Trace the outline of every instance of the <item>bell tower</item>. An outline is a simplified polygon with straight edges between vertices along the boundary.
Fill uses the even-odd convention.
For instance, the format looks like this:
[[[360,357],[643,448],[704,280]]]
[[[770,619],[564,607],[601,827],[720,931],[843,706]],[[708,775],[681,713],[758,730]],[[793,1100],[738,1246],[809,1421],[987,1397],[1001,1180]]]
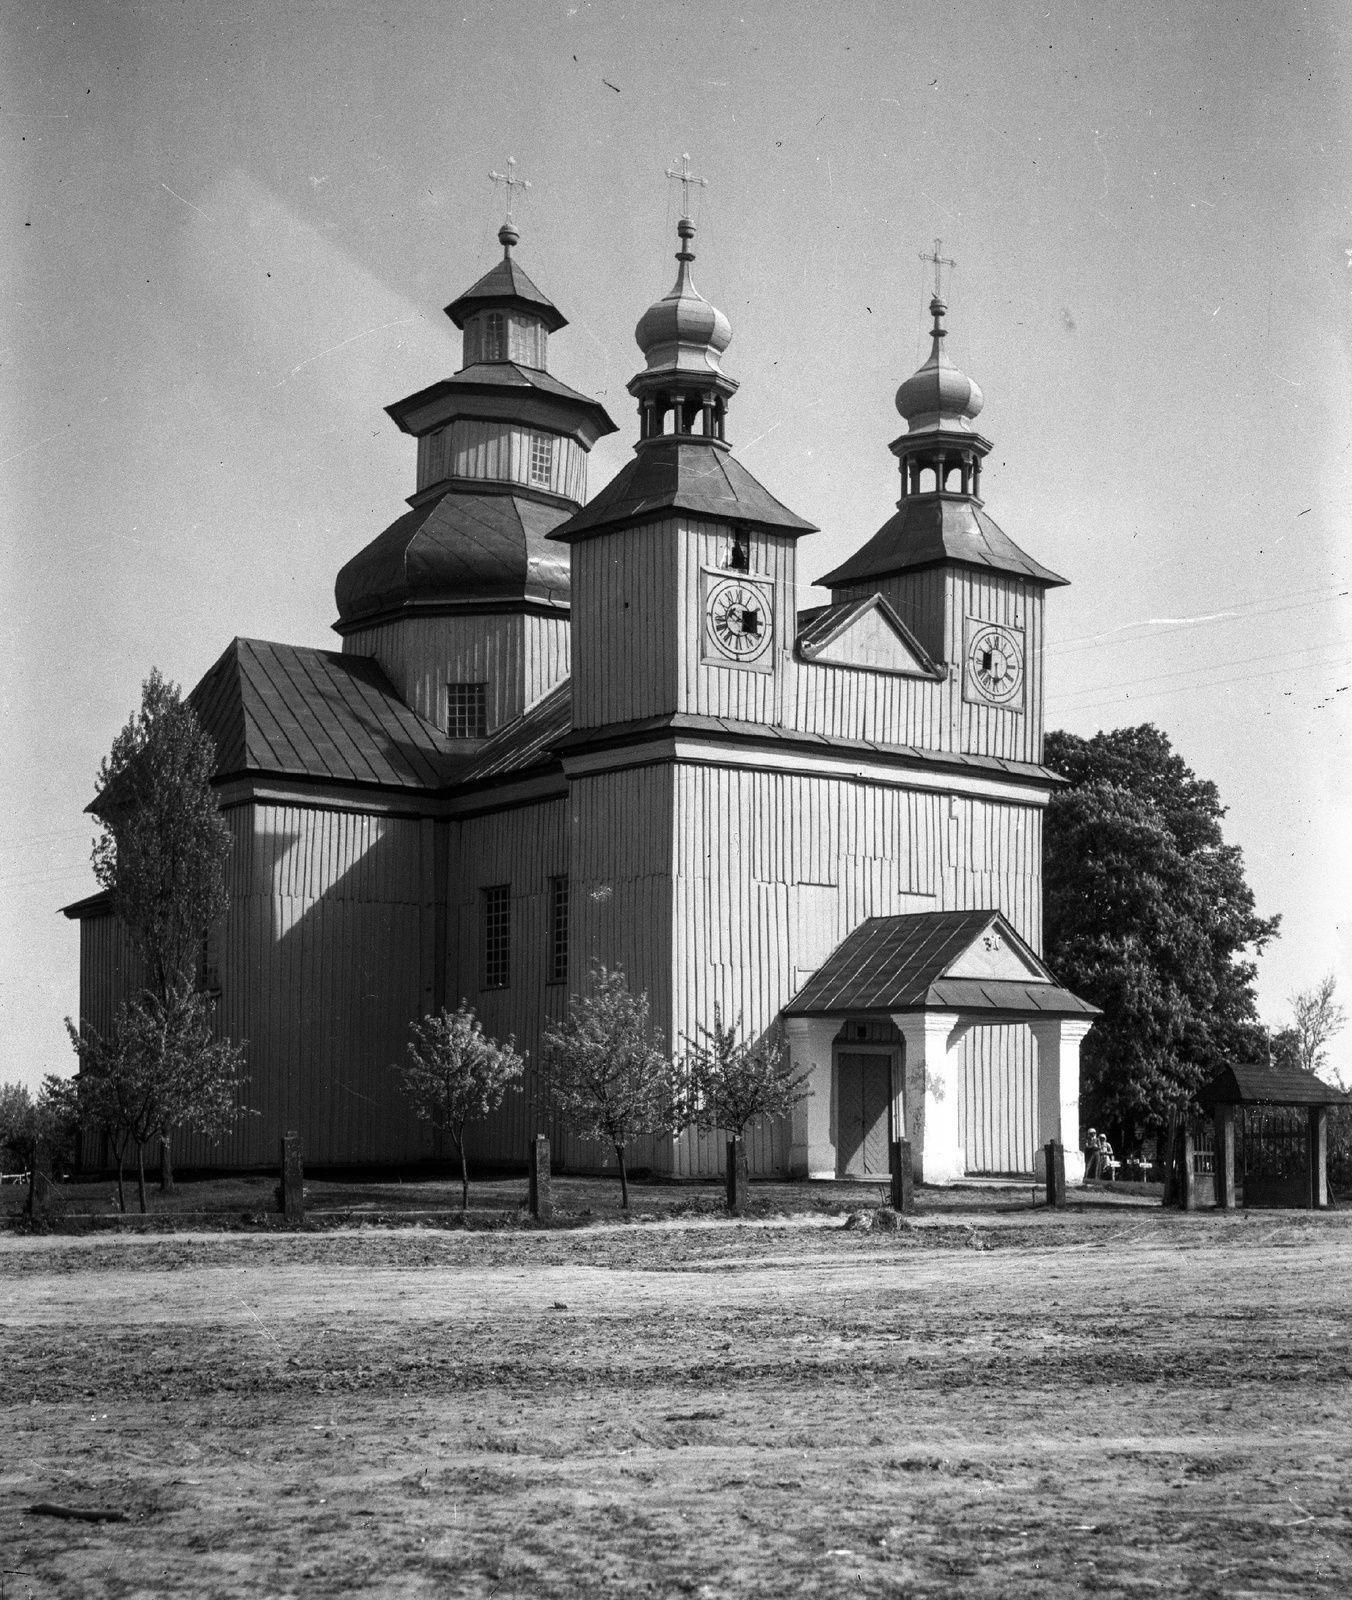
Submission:
[[[1046,590],[1067,582],[1018,547],[986,512],[982,492],[982,465],[993,445],[973,426],[985,403],[982,391],[946,354],[948,304],[941,294],[940,270],[951,263],[934,243],[935,291],[930,302],[932,347],[928,360],[898,387],[895,403],[908,429],[888,446],[899,465],[901,494],[896,513],[861,549],[820,580],[837,604],[882,595],[944,675],[930,746],[968,754],[1039,763],[1043,755],[1043,615]]]

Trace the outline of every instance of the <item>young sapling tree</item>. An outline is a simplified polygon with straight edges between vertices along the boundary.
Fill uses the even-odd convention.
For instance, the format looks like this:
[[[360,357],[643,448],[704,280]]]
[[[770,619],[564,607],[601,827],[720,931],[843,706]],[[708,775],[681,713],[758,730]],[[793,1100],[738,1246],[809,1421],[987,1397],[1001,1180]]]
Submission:
[[[502,1043],[486,1036],[473,1009],[463,1000],[456,1011],[443,1010],[411,1024],[406,1060],[399,1069],[402,1087],[412,1101],[416,1115],[449,1134],[459,1157],[462,1181],[462,1211],[467,1210],[469,1191],[465,1136],[467,1123],[484,1119],[497,1110],[508,1092],[519,1092],[526,1059],[515,1051],[513,1035]]]
[[[565,1121],[579,1137],[604,1140],[614,1147],[619,1165],[623,1210],[630,1208],[625,1150],[637,1138],[671,1131],[681,1123],[675,1066],[663,1049],[661,1033],[650,1026],[650,1008],[647,992],[631,993],[622,970],[593,967],[591,993],[571,998],[566,1020],[544,1033],[545,1055],[544,1078],[550,1095]]]

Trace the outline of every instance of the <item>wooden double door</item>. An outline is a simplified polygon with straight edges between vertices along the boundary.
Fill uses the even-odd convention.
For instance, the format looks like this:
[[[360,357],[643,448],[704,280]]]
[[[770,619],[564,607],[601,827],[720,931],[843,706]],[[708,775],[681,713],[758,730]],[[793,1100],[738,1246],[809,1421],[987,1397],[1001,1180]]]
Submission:
[[[891,1136],[892,1080],[892,1052],[840,1052],[837,1057],[837,1143],[838,1171],[841,1176],[886,1178],[889,1171],[889,1143]]]

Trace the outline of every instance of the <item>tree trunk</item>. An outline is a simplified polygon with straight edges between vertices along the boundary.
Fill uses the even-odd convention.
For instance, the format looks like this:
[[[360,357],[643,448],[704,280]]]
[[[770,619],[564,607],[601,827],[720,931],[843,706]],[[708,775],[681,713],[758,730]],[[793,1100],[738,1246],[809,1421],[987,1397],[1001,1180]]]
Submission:
[[[462,1179],[462,1213],[467,1212],[468,1200],[468,1183],[467,1164],[464,1145],[462,1136],[458,1142],[460,1156]]]
[[[172,1161],[171,1136],[163,1133],[160,1138],[160,1155],[159,1184],[161,1192],[167,1194],[175,1194],[175,1188]]]
[[[127,1210],[124,1184],[124,1162],[122,1149],[119,1147],[117,1151],[117,1194],[120,1212],[125,1215]]]
[[[625,1161],[624,1146],[617,1143],[614,1147],[616,1151],[619,1163],[622,1197],[622,1209],[629,1211],[629,1197],[627,1175]]]
[[[144,1144],[139,1144],[138,1149],[138,1181],[140,1210],[143,1215],[148,1212],[145,1175]]]

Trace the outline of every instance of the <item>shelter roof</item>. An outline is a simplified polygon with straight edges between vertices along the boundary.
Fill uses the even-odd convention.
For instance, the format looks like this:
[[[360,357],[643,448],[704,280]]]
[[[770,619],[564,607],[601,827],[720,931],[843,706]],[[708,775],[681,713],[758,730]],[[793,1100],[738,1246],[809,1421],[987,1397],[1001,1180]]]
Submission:
[[[1318,1078],[1315,1074],[1302,1068],[1261,1063],[1239,1063],[1224,1068],[1203,1087],[1197,1098],[1204,1107],[1220,1105],[1262,1105],[1285,1106],[1351,1104],[1352,1096]]]
[[[101,890],[60,908],[60,912],[70,920],[82,920],[112,912],[114,897],[111,891]]]
[[[445,313],[458,328],[463,328],[465,318],[478,311],[498,306],[515,306],[542,319],[551,332],[567,326],[567,320],[535,284],[507,250],[503,258],[472,286],[445,308]]]
[[[860,550],[817,582],[833,589],[877,579],[899,572],[953,562],[1012,573],[1052,588],[1068,582],[1021,550],[984,511],[966,497],[928,495],[908,497],[894,516]]]
[[[703,440],[671,435],[642,441],[633,460],[582,509],[550,536],[564,542],[587,537],[603,529],[649,519],[666,510],[685,511],[695,515],[802,534],[818,531],[815,525],[797,516],[775,498],[721,446]]]
[[[440,787],[451,758],[445,735],[405,706],[374,659],[237,637],[193,690],[188,700],[216,744],[215,779],[257,771],[413,790]]]
[[[570,578],[568,557],[547,542],[547,536],[570,516],[567,504],[533,497],[528,491],[470,493],[452,486],[404,514],[341,568],[335,583],[335,596],[341,624],[350,626],[407,605],[452,605],[495,600],[528,599],[563,608],[570,603]]]
[[[955,1010],[1057,1017],[1098,1015],[1098,1009],[1057,985],[1050,972],[999,911],[986,910],[920,913],[868,919],[843,940],[819,970],[785,1008],[786,1015],[824,1015],[937,1010]]]

